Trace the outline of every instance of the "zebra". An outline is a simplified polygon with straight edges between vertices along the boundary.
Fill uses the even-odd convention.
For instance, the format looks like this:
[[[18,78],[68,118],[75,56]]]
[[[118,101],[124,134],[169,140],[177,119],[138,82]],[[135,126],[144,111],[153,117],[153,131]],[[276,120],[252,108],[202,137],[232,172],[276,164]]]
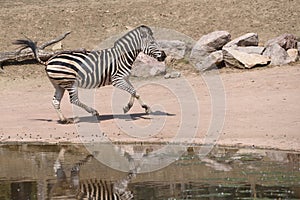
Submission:
[[[136,177],[137,172],[136,168],[129,171],[126,176],[119,180],[115,182],[111,182],[106,180],[96,178],[88,179],[82,179],[80,175],[80,170],[82,166],[91,161],[95,157],[92,155],[88,155],[82,160],[74,164],[71,170],[70,176],[70,180],[68,181],[65,171],[63,167],[62,162],[64,159],[64,155],[66,150],[62,147],[54,164],[54,171],[57,179],[57,183],[52,187],[50,195],[51,199],[61,199],[62,197],[65,199],[84,199],[107,200],[129,200],[133,199],[133,195],[132,191],[128,190],[128,185],[131,180]]]
[[[52,101],[52,103],[58,115],[60,123],[71,123],[74,121],[65,117],[60,108],[60,103],[64,94],[65,90],[67,90],[69,94],[71,104],[77,105],[85,110],[95,116],[99,116],[98,111],[86,105],[79,100],[78,95],[78,87],[87,89],[96,88],[108,85],[112,85],[117,88],[127,91],[131,96],[128,103],[123,108],[124,113],[127,113],[133,105],[135,99],[137,99],[142,108],[144,108],[146,113],[151,112],[150,107],[144,103],[140,96],[129,81],[132,65],[140,52],[142,52],[156,59],[161,62],[163,62],[167,56],[164,51],[160,50],[159,46],[154,37],[151,29],[145,25],[141,25],[125,34],[124,36],[115,41],[113,47],[108,49],[104,49],[99,51],[69,51],[63,52],[52,57],[46,61],[42,61],[38,55],[38,49],[35,42],[29,39],[24,39],[16,40],[13,44],[21,45],[22,49],[29,48],[33,51],[35,59],[41,64],[46,65],[45,69],[48,76],[55,89],[55,92]]]

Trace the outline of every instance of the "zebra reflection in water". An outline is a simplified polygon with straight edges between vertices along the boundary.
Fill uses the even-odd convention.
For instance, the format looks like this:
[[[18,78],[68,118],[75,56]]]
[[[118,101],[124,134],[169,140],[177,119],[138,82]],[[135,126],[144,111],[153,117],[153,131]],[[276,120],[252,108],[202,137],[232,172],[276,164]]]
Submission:
[[[70,176],[69,180],[64,169],[63,164],[65,150],[66,149],[62,148],[59,153],[58,157],[54,164],[54,168],[55,174],[57,178],[57,184],[52,188],[51,195],[50,199],[74,199],[81,200],[85,199],[92,200],[130,200],[134,198],[132,192],[128,190],[128,185],[131,180],[136,176],[137,170],[136,168],[132,170],[122,179],[114,183],[106,180],[100,179],[84,179],[80,178],[80,168],[87,163],[94,159],[94,155],[88,155],[82,160],[74,164],[71,169]]]

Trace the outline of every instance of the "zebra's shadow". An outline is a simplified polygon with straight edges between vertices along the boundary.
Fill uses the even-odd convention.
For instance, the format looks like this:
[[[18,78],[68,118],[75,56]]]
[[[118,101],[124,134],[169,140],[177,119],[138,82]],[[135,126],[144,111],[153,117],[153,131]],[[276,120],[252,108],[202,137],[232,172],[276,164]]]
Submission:
[[[148,114],[143,112],[143,113],[124,114],[108,114],[97,116],[99,117],[93,116],[88,116],[78,117],[78,123],[83,122],[98,123],[102,121],[112,120],[115,119],[120,119],[128,121],[132,121],[142,119],[147,119],[151,120],[153,118],[157,116],[161,116],[161,117],[165,116],[166,117],[171,116],[175,116],[175,114],[159,111],[155,111]]]

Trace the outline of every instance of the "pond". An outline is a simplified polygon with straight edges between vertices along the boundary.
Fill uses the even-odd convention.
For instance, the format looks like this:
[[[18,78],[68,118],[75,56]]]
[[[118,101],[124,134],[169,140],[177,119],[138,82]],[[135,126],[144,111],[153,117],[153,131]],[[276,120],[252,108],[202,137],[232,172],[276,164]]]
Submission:
[[[98,199],[105,199],[103,195],[119,195],[125,199],[152,200],[205,199],[300,199],[300,152],[295,152],[247,148],[240,148],[215,146],[209,154],[204,157],[199,156],[199,150],[201,146],[188,147],[182,155],[169,165],[154,171],[139,173],[138,167],[134,167],[128,172],[113,169],[99,162],[95,155],[91,155],[83,145],[47,145],[21,144],[3,144],[0,148],[0,159],[1,163],[0,178],[0,200],[10,199],[14,200],[73,199],[83,199],[87,196],[94,196],[98,195]],[[146,152],[152,149],[157,149],[160,145],[150,144],[131,144],[122,146],[126,149],[130,149],[134,152]]]

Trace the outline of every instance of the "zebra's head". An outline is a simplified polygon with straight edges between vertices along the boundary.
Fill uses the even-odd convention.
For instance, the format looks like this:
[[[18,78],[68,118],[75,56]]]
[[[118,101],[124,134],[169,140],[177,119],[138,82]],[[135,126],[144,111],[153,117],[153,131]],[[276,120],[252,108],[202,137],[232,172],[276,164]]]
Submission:
[[[139,29],[140,34],[142,42],[141,45],[141,49],[143,53],[157,59],[157,60],[161,62],[164,61],[167,56],[166,55],[164,51],[160,50],[160,48],[155,39],[153,36],[153,32],[152,31],[149,27],[145,26],[140,26]]]

